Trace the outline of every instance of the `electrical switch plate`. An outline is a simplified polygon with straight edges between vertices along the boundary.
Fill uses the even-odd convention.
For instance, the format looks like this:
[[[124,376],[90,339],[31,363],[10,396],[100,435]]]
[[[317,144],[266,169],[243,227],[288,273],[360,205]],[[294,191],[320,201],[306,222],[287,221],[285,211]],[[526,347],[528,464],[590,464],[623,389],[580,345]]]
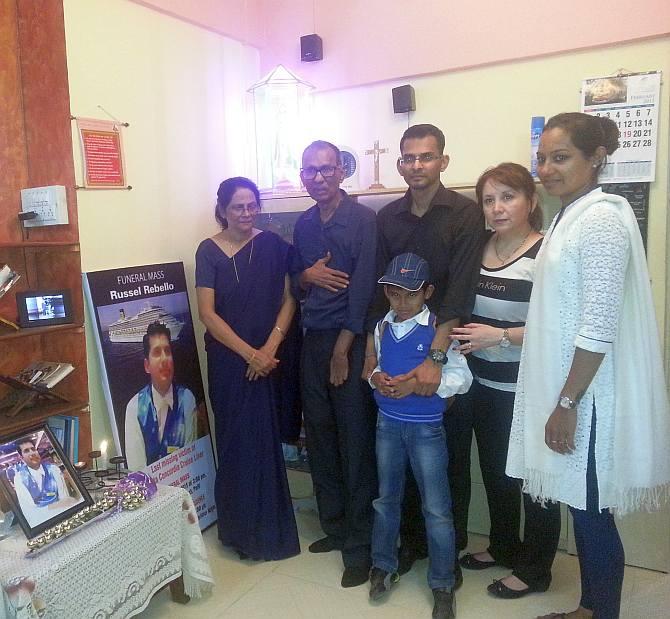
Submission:
[[[64,186],[49,186],[43,187],[30,188],[21,190],[21,202],[23,213],[32,212],[36,213],[36,217],[29,219],[25,219],[22,224],[26,227],[32,227],[67,224],[68,220],[66,193]]]

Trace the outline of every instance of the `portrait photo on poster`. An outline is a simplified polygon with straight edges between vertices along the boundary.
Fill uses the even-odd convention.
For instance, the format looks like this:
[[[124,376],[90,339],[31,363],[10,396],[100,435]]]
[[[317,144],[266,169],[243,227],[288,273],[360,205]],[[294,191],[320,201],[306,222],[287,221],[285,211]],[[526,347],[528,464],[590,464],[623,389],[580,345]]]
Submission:
[[[91,498],[60,445],[46,424],[42,424],[9,436],[0,438],[0,487],[27,538],[31,539],[43,531],[55,525],[93,503]]]
[[[117,453],[125,458],[128,470],[145,472],[153,477],[157,483],[179,486],[189,491],[196,507],[202,528],[216,519],[213,488],[215,473],[213,446],[183,263],[179,262],[135,266],[85,273],[84,290],[88,306],[96,322],[95,336],[97,352],[101,362],[101,380]]]
[[[116,424],[123,451],[130,470],[140,469],[191,443],[208,432],[204,393],[198,367],[193,364],[192,357],[195,346],[187,295],[184,291],[152,298],[148,300],[126,301],[98,308],[102,334]],[[170,411],[169,415],[160,414],[163,408]]]

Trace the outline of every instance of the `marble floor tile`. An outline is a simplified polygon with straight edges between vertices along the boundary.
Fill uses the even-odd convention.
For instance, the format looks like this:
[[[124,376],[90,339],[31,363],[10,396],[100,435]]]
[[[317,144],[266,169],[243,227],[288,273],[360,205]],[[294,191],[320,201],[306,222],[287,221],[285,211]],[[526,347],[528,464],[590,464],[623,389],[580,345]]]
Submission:
[[[181,605],[171,602],[167,588],[158,593],[140,615],[141,619],[205,619],[359,619],[426,619],[431,616],[432,596],[426,581],[427,560],[419,561],[408,574],[404,575],[383,603],[373,604],[369,602],[367,585],[343,590],[340,581],[343,567],[340,553],[310,554],[307,549],[310,543],[323,536],[315,510],[309,508],[309,501],[299,501],[296,513],[302,550],[301,555],[283,561],[271,562],[240,561],[236,554],[223,548],[218,541],[215,525],[205,532],[204,536],[216,585],[210,596]],[[532,594],[518,600],[500,600],[487,593],[486,586],[495,578],[501,578],[509,572],[502,567],[480,571],[465,571],[464,585],[457,593],[457,619],[534,619],[538,614],[575,609],[579,598],[579,573],[577,558],[559,551],[554,564],[552,585],[546,593]],[[626,567],[623,587],[621,619],[668,619],[670,615],[670,575],[631,567]],[[486,548],[488,538],[471,534],[469,552],[475,552]],[[306,485],[298,491],[305,497],[310,491]],[[298,483],[306,484],[304,478],[298,478]],[[292,492],[297,484],[291,483]]]

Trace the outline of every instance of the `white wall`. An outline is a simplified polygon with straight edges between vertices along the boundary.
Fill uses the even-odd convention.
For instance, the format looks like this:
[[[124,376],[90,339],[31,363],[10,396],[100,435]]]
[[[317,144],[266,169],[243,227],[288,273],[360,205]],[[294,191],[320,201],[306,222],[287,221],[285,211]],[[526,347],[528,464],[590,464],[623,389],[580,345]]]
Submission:
[[[133,190],[78,191],[79,224],[83,271],[89,271],[158,262],[183,261],[192,294],[194,252],[200,240],[218,231],[212,215],[218,184],[224,177],[248,173],[255,156],[246,107],[248,102],[246,89],[259,78],[257,50],[124,0],[64,0],[68,68],[72,116],[108,118],[98,105],[131,126],[124,130],[127,178]],[[87,318],[90,396],[94,442],[112,438],[99,382],[99,367],[89,322]],[[80,161],[78,137],[74,136],[76,166]],[[191,293],[191,305],[195,312],[195,298]]]

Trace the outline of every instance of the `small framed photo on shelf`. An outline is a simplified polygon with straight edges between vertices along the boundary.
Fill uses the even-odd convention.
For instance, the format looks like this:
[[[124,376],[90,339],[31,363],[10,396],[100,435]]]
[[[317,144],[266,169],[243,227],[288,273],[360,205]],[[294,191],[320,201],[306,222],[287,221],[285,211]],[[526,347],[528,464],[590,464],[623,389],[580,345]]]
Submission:
[[[46,529],[55,525],[93,503],[91,498],[48,426],[44,424],[7,437],[0,438],[0,488],[5,496],[27,538],[31,539]]]
[[[35,290],[16,293],[16,299],[19,318],[19,325],[23,328],[48,326],[49,325],[68,324],[73,322],[71,295],[69,290]]]

